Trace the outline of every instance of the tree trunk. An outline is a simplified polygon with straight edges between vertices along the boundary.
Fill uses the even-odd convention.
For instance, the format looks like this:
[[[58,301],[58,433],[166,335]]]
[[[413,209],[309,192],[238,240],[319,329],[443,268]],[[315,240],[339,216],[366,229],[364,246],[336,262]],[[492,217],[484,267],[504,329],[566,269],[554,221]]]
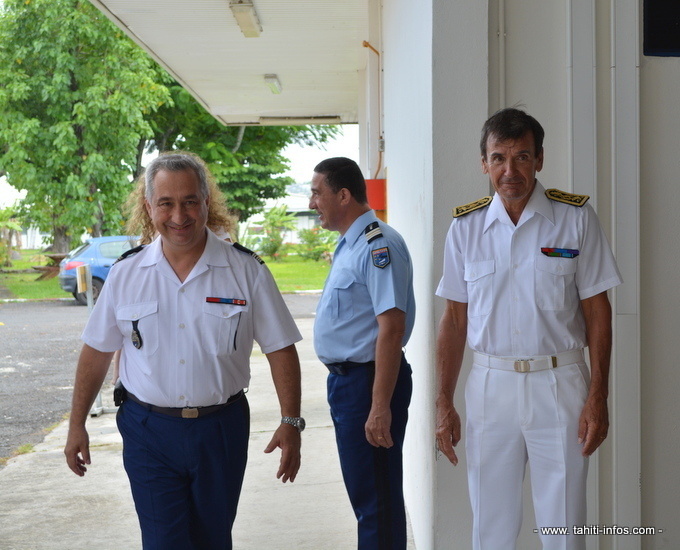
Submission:
[[[142,174],[143,170],[142,162],[145,150],[146,150],[147,142],[145,139],[140,139],[137,146],[136,165],[133,172],[133,182],[136,182],[137,178]]]
[[[63,226],[59,226],[54,228],[53,235],[54,239],[52,247],[52,253],[68,253],[71,248],[71,238],[67,235],[69,227]]]

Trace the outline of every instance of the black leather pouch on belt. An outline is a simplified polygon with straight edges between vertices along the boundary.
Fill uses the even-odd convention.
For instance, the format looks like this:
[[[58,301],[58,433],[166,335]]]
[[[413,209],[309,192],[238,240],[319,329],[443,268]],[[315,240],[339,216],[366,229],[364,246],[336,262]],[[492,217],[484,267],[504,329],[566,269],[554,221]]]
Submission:
[[[113,395],[114,405],[119,406],[126,401],[127,397],[127,391],[119,378],[114,386]]]

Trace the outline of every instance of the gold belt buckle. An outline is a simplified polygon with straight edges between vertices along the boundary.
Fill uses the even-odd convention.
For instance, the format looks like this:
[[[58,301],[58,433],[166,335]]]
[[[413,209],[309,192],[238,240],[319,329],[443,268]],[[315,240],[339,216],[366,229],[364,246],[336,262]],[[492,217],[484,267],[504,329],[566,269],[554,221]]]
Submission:
[[[181,412],[181,417],[184,418],[191,419],[198,418],[199,414],[199,412],[197,408],[183,408]]]
[[[514,369],[516,372],[523,373],[530,372],[530,364],[531,360],[518,360],[514,362]]]

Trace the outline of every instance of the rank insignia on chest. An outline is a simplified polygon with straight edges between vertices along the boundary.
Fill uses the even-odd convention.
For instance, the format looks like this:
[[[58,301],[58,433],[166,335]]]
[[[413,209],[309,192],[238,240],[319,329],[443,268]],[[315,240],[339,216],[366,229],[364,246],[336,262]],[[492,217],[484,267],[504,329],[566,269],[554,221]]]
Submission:
[[[390,264],[390,259],[388,247],[384,247],[379,249],[374,250],[370,253],[372,254],[373,265],[379,268],[383,268]]]

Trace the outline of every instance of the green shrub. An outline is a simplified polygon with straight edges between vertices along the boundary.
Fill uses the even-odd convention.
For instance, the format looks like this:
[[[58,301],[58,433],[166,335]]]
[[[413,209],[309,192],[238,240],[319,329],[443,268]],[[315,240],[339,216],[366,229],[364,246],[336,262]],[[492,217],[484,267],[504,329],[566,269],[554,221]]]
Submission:
[[[317,226],[310,229],[301,229],[298,233],[301,243],[297,248],[301,257],[317,261],[325,257],[330,257],[331,252],[333,251],[337,243],[337,233],[327,230]]]

